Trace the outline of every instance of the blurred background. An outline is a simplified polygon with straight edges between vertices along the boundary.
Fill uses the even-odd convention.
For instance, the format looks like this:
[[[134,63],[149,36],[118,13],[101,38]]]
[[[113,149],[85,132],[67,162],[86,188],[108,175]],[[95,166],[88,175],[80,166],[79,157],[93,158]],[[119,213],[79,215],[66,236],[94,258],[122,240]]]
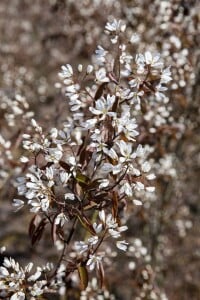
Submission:
[[[140,289],[141,275],[145,268],[152,274],[150,279],[157,288],[164,291],[169,300],[200,300],[200,236],[199,232],[200,220],[200,114],[200,63],[199,22],[200,14],[199,1],[173,0],[166,1],[158,0],[85,0],[81,1],[65,0],[14,0],[10,1],[0,1],[0,160],[0,246],[7,246],[6,254],[25,264],[31,259],[38,263],[55,258],[48,238],[44,238],[36,248],[31,248],[27,232],[31,216],[27,211],[13,212],[12,199],[17,196],[15,185],[15,178],[24,171],[18,161],[22,153],[21,142],[21,135],[30,117],[34,114],[39,123],[46,129],[57,126],[66,118],[65,105],[66,100],[60,90],[55,87],[61,65],[68,63],[76,66],[80,63],[89,64],[97,46],[104,43],[104,27],[107,21],[116,18],[124,20],[131,33],[135,33],[137,39],[133,51],[133,55],[149,50],[160,52],[166,66],[171,66],[173,80],[170,84],[168,105],[170,114],[166,127],[161,122],[164,117],[160,111],[160,120],[157,126],[161,132],[158,155],[157,197],[139,209],[133,211],[129,221],[133,237],[143,251],[131,259],[137,262],[137,268],[129,264],[128,271],[123,268],[124,272],[117,270],[110,280],[110,288],[117,299],[151,299],[147,298],[137,298]],[[145,264],[146,251],[151,258],[150,264]],[[123,256],[120,264],[124,266]]]

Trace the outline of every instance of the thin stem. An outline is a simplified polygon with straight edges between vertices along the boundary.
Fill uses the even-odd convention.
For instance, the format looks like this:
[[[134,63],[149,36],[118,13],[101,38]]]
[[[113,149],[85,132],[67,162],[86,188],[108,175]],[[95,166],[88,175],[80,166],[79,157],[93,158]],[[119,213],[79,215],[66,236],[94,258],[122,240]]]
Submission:
[[[60,257],[57,264],[54,272],[52,276],[50,277],[53,278],[56,274],[62,261],[64,260],[65,254],[66,249],[70,242],[74,233],[76,224],[77,224],[77,220],[78,220],[76,216],[73,223],[73,224],[68,237],[66,241],[64,241],[64,246]]]

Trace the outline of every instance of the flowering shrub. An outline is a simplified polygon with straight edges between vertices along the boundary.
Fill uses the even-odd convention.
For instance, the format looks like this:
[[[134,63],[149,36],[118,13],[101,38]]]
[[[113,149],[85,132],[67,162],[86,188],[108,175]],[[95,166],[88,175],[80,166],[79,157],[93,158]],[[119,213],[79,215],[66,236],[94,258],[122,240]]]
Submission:
[[[49,291],[67,288],[67,280],[77,271],[82,289],[86,290],[90,277],[87,272],[96,270],[99,288],[103,288],[105,284],[104,268],[110,263],[106,261],[119,251],[130,252],[132,243],[123,239],[123,232],[128,230],[127,222],[130,217],[125,214],[128,206],[142,206],[142,198],[155,191],[151,183],[155,176],[151,171],[154,164],[148,142],[143,139],[138,143],[138,122],[143,124],[148,106],[153,106],[156,110],[166,98],[163,92],[167,89],[166,85],[171,79],[171,73],[169,67],[165,69],[159,54],[153,54],[147,50],[144,54],[131,55],[131,39],[126,39],[126,25],[120,20],[114,20],[106,24],[105,31],[113,45],[112,51],[105,50],[102,46],[98,46],[93,64],[87,66],[79,65],[75,71],[70,64],[63,66],[60,76],[63,80],[66,96],[70,106],[70,114],[66,121],[61,125],[61,129],[51,128],[49,132],[45,132],[35,119],[31,119],[31,125],[23,135],[23,147],[27,152],[26,156],[21,157],[21,162],[26,164],[28,168],[25,176],[17,178],[17,186],[19,199],[14,199],[13,204],[18,210],[27,204],[34,215],[29,225],[29,234],[33,245],[41,239],[49,224],[51,228],[52,243],[62,252],[55,268],[44,268],[38,267],[36,273],[29,275],[33,265],[31,262],[24,270],[12,259],[5,258],[1,270],[1,278],[2,288],[7,295],[12,295],[10,299],[25,299],[26,294],[31,295],[32,299]],[[81,240],[72,238],[77,234]],[[152,286],[148,293],[154,293]],[[146,255],[145,249],[141,252]],[[154,133],[156,128],[151,128]]]
[[[177,158],[172,153],[185,134],[185,126],[180,116],[173,111],[176,106],[170,99],[174,94],[183,107],[185,100],[180,92],[186,89],[186,83],[195,79],[189,60],[188,44],[193,43],[180,35],[182,28],[189,31],[195,29],[190,25],[186,29],[180,21],[185,12],[170,3],[154,1],[153,7],[160,9],[155,21],[163,26],[155,26],[155,44],[150,43],[144,33],[148,28],[149,19],[143,20],[137,32],[133,29],[140,21],[140,9],[134,10],[129,5],[128,1],[124,1],[123,11],[126,21],[112,18],[105,24],[105,33],[99,41],[89,63],[76,63],[63,65],[59,74],[60,81],[55,84],[58,91],[66,94],[62,106],[56,102],[55,119],[49,121],[50,127],[45,121],[35,117],[26,99],[20,83],[16,94],[11,96],[4,90],[1,94],[2,117],[4,121],[0,144],[1,164],[0,183],[5,192],[9,190],[9,179],[17,189],[18,193],[13,200],[13,206],[17,212],[28,207],[32,215],[29,227],[29,235],[33,249],[38,249],[42,243],[43,264],[30,263],[20,266],[16,260],[2,253],[3,261],[0,270],[0,292],[2,298],[19,299],[48,299],[52,297],[67,297],[71,299],[117,299],[115,288],[121,280],[128,280],[127,286],[132,287],[126,296],[122,293],[122,299],[168,299],[155,278],[163,267],[163,257],[169,255],[164,234],[166,221],[173,215],[172,209],[166,209],[170,197],[171,179],[176,188],[179,184],[177,177]],[[63,6],[69,6],[76,14],[80,13],[79,24],[84,20],[97,14],[100,19],[105,17],[98,10],[103,5],[110,11],[112,1],[95,1],[90,10],[86,0],[79,11],[80,2],[70,3],[63,2]],[[175,223],[179,236],[184,237],[193,224],[188,218],[187,208],[183,206],[177,216]],[[94,28],[95,17],[85,25],[89,28],[85,41],[78,38],[74,53],[80,50],[79,43],[90,45],[100,36],[101,27]],[[177,24],[174,34],[165,40],[170,20],[174,15],[177,8]],[[47,89],[48,83],[42,78],[38,90],[42,100]],[[82,27],[75,24],[71,27],[78,36],[82,37]],[[116,16],[120,12],[121,4],[117,1],[115,7]],[[47,46],[50,37],[44,37],[42,43]],[[23,68],[19,70],[22,76],[28,72]],[[173,83],[169,92],[168,86],[173,77]],[[145,230],[140,234],[140,226],[144,226]],[[12,126],[14,133],[12,137],[9,130]],[[147,1],[142,1],[141,8],[145,6]],[[57,0],[51,9],[56,9]],[[49,247],[52,252],[47,254]],[[173,21],[170,30],[174,28]],[[160,31],[163,35],[160,41]],[[25,76],[27,81],[30,76]]]

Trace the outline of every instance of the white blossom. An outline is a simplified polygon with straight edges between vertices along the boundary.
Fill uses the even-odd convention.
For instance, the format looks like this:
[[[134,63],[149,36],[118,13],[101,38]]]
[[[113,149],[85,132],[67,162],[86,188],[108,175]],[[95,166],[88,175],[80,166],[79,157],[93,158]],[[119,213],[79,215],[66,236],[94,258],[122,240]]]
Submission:
[[[25,293],[21,291],[19,291],[17,292],[11,296],[10,300],[24,300],[25,298]]]
[[[102,46],[98,45],[97,48],[97,50],[95,52],[95,57],[98,64],[99,62],[100,66],[101,64],[102,66],[105,61],[106,60],[105,57],[108,52],[108,51],[105,50]]]
[[[16,211],[20,210],[24,205],[24,201],[20,199],[13,199],[13,201],[12,205],[17,208]]]
[[[71,200],[75,200],[75,195],[72,193],[66,193],[64,196],[67,201],[67,199]]]
[[[126,251],[128,246],[128,243],[124,240],[122,241],[117,241],[116,244],[117,248],[123,251]]]
[[[87,69],[86,73],[89,74],[93,72],[94,67],[92,65],[88,65],[87,68]]]
[[[45,158],[47,161],[56,163],[62,158],[63,152],[61,148],[61,145],[58,149],[58,147],[56,148],[50,148],[48,149],[48,153],[46,156],[45,154]]]
[[[165,83],[165,84],[172,80],[171,74],[170,67],[163,69],[161,75],[161,79],[160,83],[163,84],[161,83]]]
[[[101,83],[105,82],[109,82],[110,81],[108,77],[106,76],[106,72],[105,68],[100,68],[99,70],[95,72],[95,74],[97,82]]]
[[[114,19],[112,22],[107,22],[106,27],[105,25],[105,30],[107,30],[109,32],[114,32],[119,31],[124,32],[126,28],[126,25],[121,22],[123,21]]]
[[[90,255],[88,260],[87,262],[87,266],[89,266],[90,271],[94,270],[94,269],[96,266],[98,270],[99,268],[99,266],[102,260],[102,257],[98,255]]]
[[[60,77],[63,78],[70,78],[73,74],[73,70],[70,64],[66,64],[64,67],[64,64],[61,68],[62,70],[59,74]]]
[[[58,225],[60,225],[62,227],[65,223],[66,221],[67,223],[68,219],[64,213],[61,213],[57,215],[55,220],[55,224]]]
[[[101,97],[103,98],[99,99],[95,102],[95,108],[91,107],[89,108],[92,113],[96,115],[102,115],[101,120],[105,119],[106,116],[115,116],[115,113],[113,112],[108,111],[111,110],[113,105],[115,101],[115,96],[113,95],[114,96],[107,95],[107,98]]]

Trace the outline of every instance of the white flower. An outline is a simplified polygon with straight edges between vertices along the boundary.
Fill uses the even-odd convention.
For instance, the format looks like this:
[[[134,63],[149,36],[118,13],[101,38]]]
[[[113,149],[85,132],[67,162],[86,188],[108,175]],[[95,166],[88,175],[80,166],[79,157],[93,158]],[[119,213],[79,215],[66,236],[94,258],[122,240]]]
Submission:
[[[126,251],[128,246],[128,243],[124,240],[122,241],[117,241],[116,244],[117,248],[121,250]]]
[[[167,83],[172,80],[171,74],[170,67],[166,68],[162,71],[161,77],[161,79],[160,83],[162,84],[163,83]]]
[[[24,300],[25,298],[25,296],[24,292],[20,291],[17,292],[11,296],[10,300]]]
[[[58,135],[58,131],[57,128],[51,128],[50,133],[50,135],[52,139],[56,139]]]
[[[37,271],[32,275],[28,277],[28,281],[35,281],[41,276],[42,272],[40,271],[42,271],[40,267],[37,267]]]
[[[145,177],[149,180],[154,180],[156,178],[155,174],[152,173],[148,175]]]
[[[3,265],[7,268],[12,268],[16,270],[17,272],[19,270],[19,266],[18,263],[16,263],[14,259],[10,258],[9,260],[6,256],[4,259]]]
[[[43,148],[43,146],[36,142],[31,141],[27,140],[25,140],[21,143],[23,143],[23,148],[32,152],[36,151],[36,152]]]
[[[67,199],[71,200],[75,200],[75,195],[72,193],[66,193],[64,196],[67,201]]]
[[[135,158],[136,156],[136,155],[132,150],[132,144],[130,143],[126,143],[125,141],[121,140],[117,142],[117,144],[120,150],[122,157],[120,157],[120,162],[122,163],[128,160],[131,160]]]
[[[54,169],[51,167],[48,168],[48,166],[45,171],[46,176],[49,181],[48,183],[48,187],[52,187],[54,184],[54,179],[53,181],[54,173]]]
[[[140,40],[140,36],[136,33],[132,34],[132,35],[130,39],[130,43],[135,44],[137,44]]]
[[[133,117],[133,119],[130,119],[130,114],[131,113],[127,112],[120,118],[115,118],[117,119],[113,120],[113,125],[115,125],[116,123],[117,129],[117,133],[123,132],[128,140],[135,141],[135,139],[134,139],[139,133],[139,132],[135,130],[138,126],[137,126],[136,121]]]
[[[63,213],[61,213],[57,215],[55,220],[55,224],[58,225],[60,225],[61,227],[65,224],[66,220],[67,222],[68,220],[65,214]]]
[[[99,238],[97,237],[99,236],[93,236],[89,238],[88,237],[87,243],[92,246],[96,244],[97,244]]]
[[[106,115],[113,116],[114,116],[117,114],[113,112],[109,112],[109,110],[111,110],[113,105],[115,101],[115,96],[113,95],[114,96],[107,95],[107,98],[105,98],[103,97],[95,102],[95,108],[91,107],[89,109],[93,114],[98,115],[102,115],[101,120],[105,119]]]
[[[120,237],[121,236],[119,232],[116,230],[111,228],[108,230],[110,235],[114,238],[116,239]]]
[[[123,226],[121,226],[116,229],[120,232],[121,232],[125,231],[129,228],[125,225]]]
[[[160,61],[160,54],[156,53],[158,54],[152,55],[152,53],[148,51],[146,51],[144,57],[145,55],[145,61],[147,65],[149,65],[154,68],[162,68],[163,66],[163,62]]]
[[[30,273],[33,267],[33,263],[31,262],[29,264],[28,262],[28,266],[27,264],[24,270],[25,272],[26,273]]]
[[[27,157],[23,156],[21,158],[20,156],[20,161],[23,163],[27,163],[29,160]]]
[[[120,226],[120,228],[114,219],[112,215],[112,214],[105,215],[105,211],[103,210],[99,212],[99,217],[105,227],[106,228],[107,228],[110,235],[114,238],[118,238],[122,235],[120,233],[127,230],[129,228],[126,226]]]
[[[101,64],[100,65],[104,63],[105,61],[105,57],[108,52],[109,51],[104,50],[104,48],[98,45],[97,48],[97,50],[95,52],[96,55],[95,56],[97,63]]]
[[[92,73],[92,72],[94,68],[92,65],[88,65],[87,68],[86,73],[88,74]]]
[[[108,82],[110,81],[108,77],[106,75],[106,70],[104,68],[100,68],[99,70],[95,72],[95,74],[97,82],[101,82],[100,83],[104,82]]]
[[[34,127],[35,131],[40,133],[41,134],[42,133],[42,129],[38,124],[35,119],[31,119],[31,125]]]
[[[102,179],[98,181],[100,182],[99,189],[101,189],[107,187],[109,184],[109,180],[107,179]]]
[[[24,205],[24,201],[20,199],[13,199],[13,201],[12,205],[16,207],[17,207],[16,211],[20,210]]]
[[[143,74],[145,70],[145,59],[143,55],[144,54],[137,54],[135,58],[135,59],[137,66],[137,73],[139,74]]]
[[[48,210],[49,206],[49,202],[48,198],[44,197],[46,198],[41,199],[43,200],[36,199],[27,201],[29,202],[27,203],[33,207],[29,210],[32,212],[37,213],[40,209],[45,212],[46,211]]]
[[[126,25],[121,23],[123,22],[121,20],[117,20],[115,19],[111,22],[107,22],[106,27],[105,25],[105,30],[107,30],[109,32],[114,32],[119,31],[124,32],[126,29]]]
[[[161,92],[168,90],[166,89],[168,88],[163,86],[159,83],[156,87],[156,89],[155,87],[156,91],[155,95],[157,100],[160,101],[164,99],[165,99],[166,96]]]
[[[70,64],[66,64],[64,67],[64,64],[61,68],[62,70],[59,74],[60,77],[63,78],[70,78],[73,74],[73,70]]]
[[[39,296],[43,294],[44,292],[45,286],[47,283],[47,281],[45,280],[40,280],[42,281],[38,281],[30,288],[31,292],[31,295],[34,296]]]
[[[87,242],[83,241],[79,241],[75,242],[74,247],[74,248],[77,252],[81,254],[85,252],[93,246],[97,244],[99,238],[97,237],[99,236],[93,236],[86,241]]]
[[[81,64],[79,64],[78,67],[77,67],[79,72],[81,73],[83,69],[83,65]]]
[[[63,153],[61,149],[55,148],[49,148],[48,150],[48,154],[44,156],[46,157],[45,158],[47,161],[57,163],[62,157]]]
[[[66,171],[61,171],[59,175],[60,175],[60,180],[62,184],[66,184],[70,177],[71,176],[70,173],[64,172]]]
[[[87,262],[87,266],[89,266],[90,271],[94,270],[94,269],[96,266],[98,270],[100,265],[100,264],[102,260],[102,257],[100,256],[95,255],[91,255],[90,254],[89,259]]]
[[[57,250],[58,251],[59,251],[63,250],[64,246],[64,242],[58,239],[58,240],[55,241],[54,244]]]
[[[67,158],[67,162],[72,166],[76,166],[76,160],[74,156],[70,156]]]
[[[7,268],[3,267],[0,267],[0,276],[5,276],[3,277],[9,276],[9,272],[8,272]]]
[[[136,184],[134,186],[135,189],[139,191],[142,190],[144,190],[144,184],[138,181],[137,183],[136,181]]]
[[[145,149],[143,148],[141,144],[139,144],[136,150],[136,157],[143,157],[145,153]]]
[[[89,119],[82,123],[82,126],[87,130],[88,130],[94,127],[97,122],[97,119],[93,118],[95,119]]]
[[[102,140],[102,135],[100,130],[99,129],[95,129],[92,135],[91,134],[91,138],[94,142],[93,141],[90,145],[91,147],[95,147],[97,152],[99,152],[104,151],[104,153],[107,149],[106,146],[107,146]]]
[[[88,250],[89,246],[88,248],[88,244],[86,244],[86,243],[82,241],[77,241],[79,242],[75,242],[74,246],[75,250],[81,254]]]
[[[46,197],[44,197],[41,201],[41,210],[45,212],[46,211],[48,210],[49,206],[49,199]]]
[[[100,211],[99,212],[99,217],[102,222],[105,223],[105,212],[106,211],[102,210]]]
[[[114,219],[113,220],[112,214],[108,214],[106,217],[105,212],[104,210],[103,210],[99,212],[99,217],[102,222],[104,225],[105,226],[108,228],[114,228],[118,227],[118,225]]]
[[[135,60],[138,68],[137,71],[138,74],[143,74],[145,70],[145,65],[151,66],[154,69],[161,69],[163,66],[163,62],[160,61],[160,55],[158,54],[152,55],[151,52],[147,51],[144,55],[142,54],[137,54]]]
[[[117,154],[113,148],[109,149],[108,149],[104,147],[103,150],[104,153],[108,156],[114,160],[118,160],[118,158]]]
[[[126,183],[123,183],[121,188],[120,191],[121,193],[125,193],[128,197],[131,197],[133,194],[133,190],[131,186],[128,182],[124,182]]]
[[[118,35],[115,35],[115,36],[111,38],[111,42],[114,44],[116,44],[118,40]]]
[[[67,96],[70,98],[69,104],[71,105],[71,111],[75,111],[79,110],[79,109],[82,105],[82,103],[79,99],[78,101],[79,95],[77,94],[71,94]]]
[[[112,172],[114,175],[120,173],[122,171],[123,167],[121,164],[113,165],[109,163],[104,163],[101,169],[103,172],[108,173]]]
[[[146,161],[146,162],[143,163],[141,169],[142,167],[142,171],[146,173],[150,171],[151,167],[150,163]]]
[[[97,234],[101,232],[103,227],[102,224],[93,223],[93,227],[95,231]]]

